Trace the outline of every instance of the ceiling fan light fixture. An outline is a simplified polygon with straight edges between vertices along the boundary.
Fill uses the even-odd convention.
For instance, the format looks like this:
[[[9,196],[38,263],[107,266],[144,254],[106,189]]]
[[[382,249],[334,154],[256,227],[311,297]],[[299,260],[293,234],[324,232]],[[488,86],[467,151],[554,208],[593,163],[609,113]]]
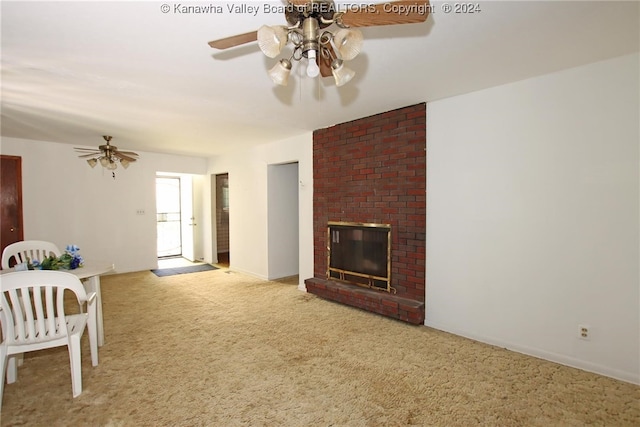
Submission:
[[[292,66],[290,61],[286,59],[281,59],[277,64],[268,71],[268,74],[274,83],[283,86],[287,85]]]
[[[332,63],[331,67],[333,76],[337,87],[342,86],[350,81],[354,76],[356,72],[345,66],[343,60],[339,59],[335,59]]]
[[[281,51],[287,42],[287,29],[282,26],[272,26],[262,25],[257,32],[257,36],[258,44],[262,52],[267,56],[274,59]]]
[[[95,168],[98,162],[95,158],[91,158],[93,159],[88,159],[87,162],[91,168]]]
[[[336,48],[340,56],[343,60],[350,60],[355,58],[361,51],[363,43],[363,37],[362,32],[356,29],[348,29],[340,28],[334,35],[333,40]]]
[[[282,60],[267,72],[275,83],[286,86],[290,74],[292,61],[301,61],[308,77],[327,77],[333,75],[338,86],[344,85],[353,78],[355,72],[344,66],[342,61],[354,59],[362,50],[363,36],[361,32],[353,27],[368,27],[407,24],[416,24],[425,22],[431,10],[429,0],[421,0],[421,4],[404,4],[413,2],[402,0],[392,0],[390,4],[382,3],[376,4],[343,5],[348,7],[337,7],[334,0],[286,0],[285,15],[288,26],[262,26],[258,30],[208,42],[210,47],[217,49],[225,49],[257,41],[262,52],[267,56],[274,59],[288,43],[293,51],[288,60]]]

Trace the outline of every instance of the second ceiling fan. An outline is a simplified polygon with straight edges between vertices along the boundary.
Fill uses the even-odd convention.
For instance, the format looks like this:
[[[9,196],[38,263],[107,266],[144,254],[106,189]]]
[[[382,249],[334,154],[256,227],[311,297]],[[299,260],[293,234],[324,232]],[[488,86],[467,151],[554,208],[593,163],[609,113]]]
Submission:
[[[83,158],[88,158],[87,162],[93,169],[98,163],[104,168],[112,171],[116,169],[118,161],[125,169],[132,163],[137,161],[138,154],[131,151],[121,151],[115,146],[110,144],[113,137],[106,135],[102,137],[106,142],[106,144],[100,145],[97,149],[93,149],[77,147],[73,148],[80,154],[78,157]]]
[[[257,41],[262,52],[267,56],[273,58],[277,57],[288,42],[293,48],[290,57],[281,59],[268,73],[274,82],[283,86],[287,85],[293,61],[307,60],[306,74],[310,77],[323,76],[333,76],[337,86],[342,86],[352,79],[355,73],[344,65],[344,61],[352,59],[360,52],[363,38],[361,32],[353,28],[375,26],[420,23],[426,20],[431,9],[428,0],[418,1],[403,0],[378,4],[350,4],[340,8],[331,0],[289,0],[283,8],[288,26],[262,26],[258,30],[208,42],[211,47],[217,49],[225,49]],[[333,25],[338,29],[332,31],[327,28]]]

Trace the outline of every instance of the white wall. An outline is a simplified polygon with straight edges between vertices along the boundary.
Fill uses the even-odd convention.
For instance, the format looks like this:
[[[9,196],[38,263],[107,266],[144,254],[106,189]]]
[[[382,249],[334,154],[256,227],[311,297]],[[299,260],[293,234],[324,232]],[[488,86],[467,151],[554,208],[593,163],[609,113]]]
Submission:
[[[298,163],[285,163],[287,164],[268,165],[268,191],[267,195],[268,225],[268,276],[269,280],[297,275],[299,271],[299,205],[298,194],[299,190]]]
[[[427,206],[426,325],[540,357],[636,383],[640,382],[639,205],[639,56],[635,54],[427,104]],[[580,323],[590,326],[590,341],[578,338]]]
[[[209,174],[229,173],[230,235],[230,268],[265,279],[269,277],[268,206],[267,200],[268,186],[268,165],[298,162],[299,244],[299,257],[298,261],[300,281],[299,288],[305,290],[304,279],[313,277],[313,185],[312,132],[303,135],[223,156],[212,158],[209,163]],[[209,242],[204,245],[213,246],[215,242]]]
[[[116,178],[99,166],[92,170],[83,160],[78,158],[71,145],[2,137],[0,154],[22,156],[22,182],[24,221],[24,238],[52,241],[62,249],[69,244],[77,244],[84,258],[114,262],[118,273],[157,268],[155,185],[156,171],[196,174],[205,174],[207,160],[203,158],[173,156],[140,152],[140,160],[126,169],[116,169]],[[145,210],[145,215],[138,215],[137,210]]]

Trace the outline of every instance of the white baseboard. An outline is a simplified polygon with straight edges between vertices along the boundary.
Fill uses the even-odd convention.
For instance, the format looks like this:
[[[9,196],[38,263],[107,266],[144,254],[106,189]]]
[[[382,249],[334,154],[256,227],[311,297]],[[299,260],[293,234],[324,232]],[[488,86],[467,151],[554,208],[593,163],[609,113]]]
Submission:
[[[640,375],[620,370],[606,366],[578,359],[561,354],[550,352],[540,349],[520,345],[489,337],[472,334],[457,330],[454,328],[449,328],[444,325],[439,324],[425,320],[424,325],[442,331],[506,349],[556,363],[594,373],[634,384],[640,385]]]
[[[239,268],[234,267],[230,267],[228,271],[240,273],[246,275],[263,280],[269,280],[266,276],[260,275],[250,271]]]

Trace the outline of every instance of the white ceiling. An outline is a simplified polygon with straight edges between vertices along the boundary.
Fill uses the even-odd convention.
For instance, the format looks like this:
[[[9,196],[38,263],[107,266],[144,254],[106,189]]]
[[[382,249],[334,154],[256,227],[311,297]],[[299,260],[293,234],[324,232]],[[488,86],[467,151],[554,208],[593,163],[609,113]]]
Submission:
[[[213,0],[208,2],[152,1],[1,2],[2,70],[2,136],[59,142],[87,146],[100,145],[104,134],[114,135],[113,143],[123,149],[191,155],[217,155],[248,146],[284,139],[301,133],[412,104],[426,102],[638,51],[640,14],[638,2],[584,1],[478,1],[480,11],[472,14],[443,13],[442,2],[431,2],[435,10],[425,23],[365,28],[363,52],[347,64],[358,73],[350,83],[337,89],[331,78],[318,79],[296,76],[296,63],[288,87],[275,86],[265,72],[277,61],[264,56],[255,43],[223,51],[212,50],[207,41],[255,30],[264,24],[286,24],[282,13],[266,13],[263,5],[280,6],[282,0],[221,2]],[[222,5],[222,14],[176,14],[175,5]],[[230,12],[228,6],[259,5],[258,14]],[[335,1],[340,5],[369,2],[355,1]],[[170,5],[170,13],[161,13],[162,4]]]

